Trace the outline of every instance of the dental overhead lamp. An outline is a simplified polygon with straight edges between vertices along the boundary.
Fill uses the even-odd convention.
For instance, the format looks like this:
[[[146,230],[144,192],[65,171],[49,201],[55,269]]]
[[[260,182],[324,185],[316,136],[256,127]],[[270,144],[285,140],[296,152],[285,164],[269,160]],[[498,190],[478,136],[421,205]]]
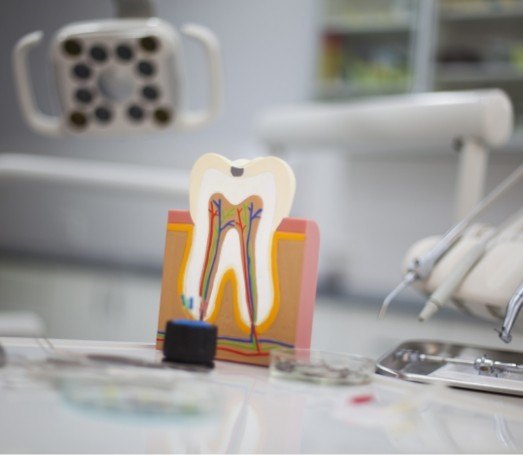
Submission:
[[[133,132],[153,134],[172,130],[183,131],[199,129],[211,123],[220,112],[223,102],[223,74],[221,53],[218,40],[212,31],[200,25],[188,24],[182,28],[182,33],[200,43],[205,51],[208,60],[209,104],[203,110],[189,111],[184,110],[185,100],[184,72],[180,34],[171,24],[155,16],[152,0],[114,0],[117,18],[80,22],[67,24],[55,33],[50,46],[50,59],[54,73],[55,85],[61,108],[58,117],[40,111],[34,95],[29,60],[30,51],[42,41],[43,32],[36,31],[22,37],[15,46],[12,57],[15,86],[21,112],[28,126],[37,133],[53,137],[123,136]],[[35,156],[13,153],[3,153],[0,157],[0,178],[9,178],[68,183],[112,190],[139,191],[155,195],[187,195],[188,173],[184,171],[97,162],[65,157]]]
[[[51,116],[39,110],[33,93],[28,60],[28,53],[43,40],[43,32],[37,31],[20,38],[13,53],[14,78],[20,106],[25,120],[34,131],[48,136],[81,135],[120,135],[131,132],[154,133],[167,129],[190,130],[205,126],[218,115],[222,102],[222,65],[218,40],[210,30],[200,25],[188,24],[182,28],[182,33],[202,44],[208,59],[210,90],[210,102],[204,110],[184,111],[184,75],[181,51],[180,35],[172,25],[154,16],[151,0],[115,0],[119,18],[68,24],[56,32],[51,44],[50,55],[61,107],[60,116]]]
[[[500,336],[503,341],[510,342],[512,329],[523,304],[523,264],[520,257],[523,252],[523,211],[516,214],[496,228],[489,231],[472,234],[476,218],[523,179],[523,165],[483,199],[483,193],[489,150],[506,144],[513,131],[513,110],[508,96],[500,89],[431,93],[383,97],[337,105],[315,104],[276,109],[265,113],[258,122],[258,134],[267,145],[274,149],[284,149],[288,147],[313,148],[329,146],[351,153],[359,148],[370,149],[374,152],[400,148],[457,147],[460,153],[455,211],[457,222],[443,237],[425,239],[414,245],[407,254],[404,279],[385,299],[380,314],[381,318],[393,299],[409,285],[417,284],[429,297],[419,317],[420,321],[426,320],[456,295],[464,310],[485,318],[503,319],[501,312],[505,314]],[[503,279],[495,285],[484,278],[500,270],[501,265],[505,266]],[[480,303],[477,310],[468,303]]]

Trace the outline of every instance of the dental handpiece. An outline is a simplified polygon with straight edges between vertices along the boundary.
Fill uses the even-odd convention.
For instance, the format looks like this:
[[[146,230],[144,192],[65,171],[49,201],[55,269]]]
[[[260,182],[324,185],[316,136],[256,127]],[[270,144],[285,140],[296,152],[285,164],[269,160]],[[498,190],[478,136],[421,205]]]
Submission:
[[[407,271],[403,279],[400,283],[384,300],[379,313],[378,318],[383,318],[392,301],[406,288],[416,281],[425,280],[431,273],[436,264],[454,245],[462,236],[464,232],[474,219],[489,207],[501,196],[513,186],[523,175],[523,165],[520,165],[516,170],[485,197],[468,215],[449,230],[436,244],[433,248],[419,258],[414,259],[407,267]]]
[[[511,217],[490,233],[482,238],[465,256],[461,261],[451,272],[441,284],[430,296],[418,317],[421,322],[425,321],[431,317],[444,306],[448,303],[454,293],[459,287],[468,274],[485,254],[497,237],[506,233],[519,230],[523,221],[523,208],[517,214]]]
[[[425,280],[430,274],[435,265],[441,258],[459,239],[468,225],[464,220],[456,225],[450,230],[426,253],[419,258],[414,259],[407,267],[407,272],[400,283],[384,300],[378,316],[379,319],[383,318],[391,302],[406,288],[416,281],[421,280]]]

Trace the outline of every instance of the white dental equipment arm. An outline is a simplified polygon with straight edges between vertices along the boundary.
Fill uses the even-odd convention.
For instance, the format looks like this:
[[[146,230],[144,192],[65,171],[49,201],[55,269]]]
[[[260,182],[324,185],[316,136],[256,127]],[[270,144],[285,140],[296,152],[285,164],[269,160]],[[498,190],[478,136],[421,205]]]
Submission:
[[[257,131],[260,138],[268,145],[274,147],[282,147],[293,145],[307,148],[321,146],[345,146],[346,152],[353,153],[355,148],[370,145],[374,149],[390,150],[394,145],[401,147],[407,144],[417,147],[425,147],[429,143],[450,147],[455,140],[474,139],[488,146],[498,146],[504,144],[511,134],[513,125],[513,115],[510,100],[503,91],[496,89],[455,92],[441,92],[388,96],[336,104],[309,103],[286,108],[282,107],[268,110],[259,118]]]
[[[386,152],[392,148],[425,149],[429,146],[436,146],[446,150],[458,143],[461,152],[456,205],[457,218],[461,219],[467,215],[482,197],[489,148],[501,146],[510,138],[513,128],[513,112],[511,103],[505,92],[497,89],[471,91],[423,93],[382,97],[337,104],[313,103],[267,110],[258,120],[257,133],[268,146],[275,149],[296,145],[302,149],[329,146],[337,147],[349,153],[357,153],[358,149]]]
[[[435,265],[432,271],[418,284],[418,288],[430,296],[418,319],[423,320],[427,319],[448,302],[460,310],[484,319],[503,320],[501,329],[497,330],[502,341],[508,343],[512,340],[511,333],[523,304],[523,212],[521,208],[517,213],[497,227],[492,227],[482,224],[475,224],[465,229],[461,237]],[[404,269],[408,275],[409,265],[417,262],[417,258],[423,258],[429,254],[435,245],[442,242],[435,237],[430,237],[419,241],[410,248],[405,258]],[[492,193],[500,196],[513,187],[517,180],[523,183],[523,164]]]

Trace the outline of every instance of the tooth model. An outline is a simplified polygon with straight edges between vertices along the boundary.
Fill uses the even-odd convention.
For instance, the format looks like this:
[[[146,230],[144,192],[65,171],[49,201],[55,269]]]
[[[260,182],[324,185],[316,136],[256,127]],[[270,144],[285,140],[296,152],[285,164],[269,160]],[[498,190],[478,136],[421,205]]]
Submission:
[[[312,221],[288,218],[295,193],[295,179],[292,169],[281,159],[274,157],[232,161],[216,154],[206,154],[196,162],[190,174],[190,211],[170,211],[168,218],[157,344],[161,349],[166,322],[174,317],[207,321],[218,325],[217,359],[268,365],[270,350],[279,347],[309,348],[312,325],[312,316],[316,291],[319,236],[317,225]]]

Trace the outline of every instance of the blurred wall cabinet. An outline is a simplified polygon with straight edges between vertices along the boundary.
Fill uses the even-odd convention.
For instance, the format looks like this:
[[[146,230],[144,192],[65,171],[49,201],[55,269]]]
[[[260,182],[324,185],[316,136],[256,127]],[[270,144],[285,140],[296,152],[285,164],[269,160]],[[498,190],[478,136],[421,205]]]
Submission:
[[[508,149],[523,151],[523,0],[325,0],[322,27],[316,98],[323,100],[344,100],[376,95],[441,90],[457,90],[496,87],[504,89],[512,99],[515,109],[517,126],[515,137]]]

